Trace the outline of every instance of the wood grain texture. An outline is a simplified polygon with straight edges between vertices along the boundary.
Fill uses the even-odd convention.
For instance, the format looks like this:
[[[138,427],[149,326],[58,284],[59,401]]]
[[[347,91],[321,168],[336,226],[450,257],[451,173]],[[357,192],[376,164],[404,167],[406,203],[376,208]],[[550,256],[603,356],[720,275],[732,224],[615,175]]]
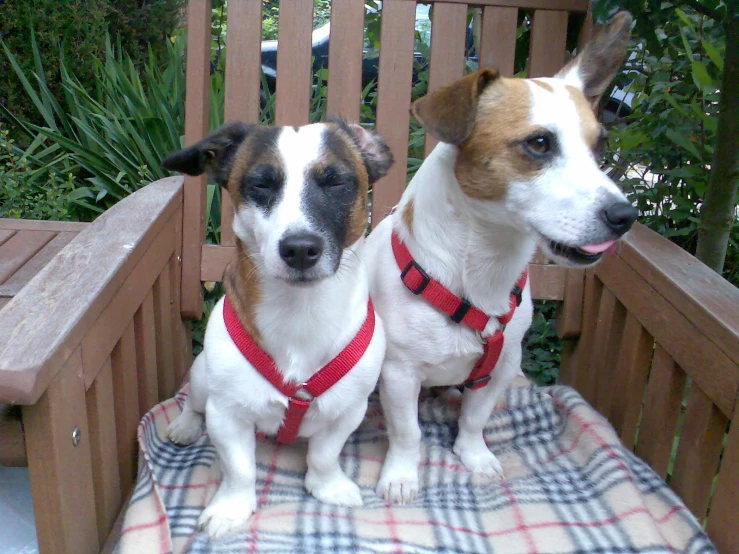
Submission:
[[[4,243],[0,248],[0,283],[4,283],[7,280],[30,260],[48,243],[56,236],[56,232],[52,231],[20,231]]]
[[[22,420],[19,414],[11,412],[0,414],[0,464],[9,467],[26,467],[28,463],[26,451]]]
[[[0,218],[0,245],[3,241],[3,233],[7,231],[22,230],[43,231],[64,232],[71,232],[76,233],[83,230],[91,224],[82,222],[71,222],[49,221],[20,219]]]
[[[132,321],[126,328],[111,355],[118,459],[118,464],[121,493],[123,497],[127,496],[132,489],[136,474],[138,451],[136,438],[137,426],[140,418],[139,412],[138,380],[135,335]]]
[[[360,107],[362,88],[362,71],[364,16],[364,3],[353,0],[333,0],[331,4],[330,34],[328,68],[327,117],[340,117],[349,121],[358,122],[360,117]]]
[[[429,70],[428,93],[449,84],[463,76],[464,70],[467,6],[444,3],[440,3],[433,6]],[[428,156],[439,141],[426,132],[424,147],[424,156]]]
[[[372,194],[372,226],[376,226],[398,202],[406,185],[406,169],[408,153],[409,111],[410,106],[412,71],[414,59],[414,37],[415,3],[404,0],[386,0],[381,11],[381,41],[380,48],[376,129],[390,147],[396,162],[385,177],[374,184]]]
[[[536,10],[533,15],[530,46],[528,77],[551,77],[564,66],[565,62],[568,13],[563,11]]]
[[[595,377],[589,363],[593,354],[595,332],[600,310],[603,283],[595,275],[592,269],[586,271],[584,295],[583,322],[583,330],[581,338],[577,345],[573,362],[573,369],[571,385],[582,394],[590,394],[594,389],[594,381]],[[591,403],[594,398],[590,397],[585,399]]]
[[[613,318],[617,302],[616,297],[608,288],[604,287],[601,294],[589,358],[586,365],[583,369],[587,370],[588,375],[581,386],[580,393],[600,412],[598,393],[602,372],[606,364],[607,358],[608,339],[611,333]]]
[[[524,9],[551,10],[562,10],[585,13],[589,7],[589,0],[422,0],[426,3],[436,4],[441,3],[452,3],[469,4],[479,6],[513,7]]]
[[[211,0],[189,0],[187,8],[187,54],[185,112],[185,146],[192,145],[208,133],[211,23]],[[186,176],[184,182],[184,219],[188,223],[183,227],[182,276],[182,313],[188,318],[199,319],[202,313],[202,291],[199,279],[201,246],[205,239],[205,209],[206,175],[196,177]]]
[[[729,358],[739,365],[739,290],[687,252],[655,232],[640,224],[635,224],[623,242],[619,255],[632,269],[659,291],[661,295],[691,323],[702,330]]]
[[[95,501],[91,462],[90,439],[87,421],[85,393],[80,350],[76,350],[60,370],[54,375],[42,397],[34,405],[23,407],[23,415],[29,464],[29,471],[37,537],[40,554],[74,553],[79,554],[93,554],[99,551]],[[75,447],[72,438],[74,429],[79,428],[80,440]]]
[[[121,494],[118,459],[112,371],[111,361],[108,359],[87,393],[86,397],[92,465],[92,476],[95,495],[95,503],[97,518],[98,540],[100,545],[104,543],[121,507]]]
[[[0,297],[10,297],[14,296],[42,269],[50,262],[52,258],[68,244],[77,234],[77,232],[63,232],[58,234],[18,269],[13,274],[13,275],[0,285]]]
[[[201,275],[202,282],[221,282],[226,266],[229,262],[236,254],[236,248],[204,244],[202,253],[203,265]]]
[[[260,1],[242,1],[228,2],[227,9],[226,62],[224,104],[224,122],[235,121],[243,121],[249,123],[257,123],[259,119],[260,101],[260,79],[262,20],[262,7]],[[233,207],[229,195],[221,194],[221,245],[235,245],[235,239],[232,227]]]
[[[158,277],[165,268],[168,261],[175,249],[175,245],[179,237],[175,235],[175,219],[180,216],[174,213],[137,265],[132,271],[116,295],[108,304],[82,340],[82,352],[85,365],[85,380],[88,387],[96,377],[95,373],[110,354],[124,331],[132,319],[137,308],[151,292]]]
[[[2,245],[14,235],[15,235],[17,231],[13,229],[6,229],[0,228],[0,246]]]
[[[518,22],[518,8],[512,8],[487,6],[483,9],[482,18],[479,61],[479,66],[496,68],[503,77],[512,77],[514,73],[515,47]]]
[[[146,412],[159,402],[159,389],[157,371],[157,359],[153,293],[149,292],[146,296],[141,306],[134,317],[134,325],[138,379],[139,407],[139,417],[143,416]]]
[[[613,383],[616,377],[616,370],[619,353],[621,347],[627,313],[625,308],[617,299],[611,317],[610,328],[608,334],[605,338],[605,358],[601,365],[592,367],[597,367],[596,408],[601,414],[609,414],[613,403],[613,394],[614,388]]]
[[[550,264],[529,264],[528,268],[530,281],[532,299],[539,300],[544,300],[561,301],[564,297],[565,288],[566,268]]]
[[[170,289],[172,293],[171,317],[173,324],[173,337],[174,343],[173,352],[177,387],[181,386],[183,377],[191,362],[190,356],[191,344],[187,331],[191,324],[182,320],[181,311],[180,285],[181,277],[181,242],[176,242],[175,251],[170,262]],[[180,216],[175,221],[175,236],[181,236],[182,230],[182,220]]]
[[[173,351],[174,347],[173,338],[173,330],[171,316],[171,299],[169,261],[167,263],[154,284],[153,289],[154,311],[156,338],[157,370],[160,401],[170,398],[175,394],[177,385],[174,369]]]
[[[565,280],[563,298],[564,301],[557,316],[556,323],[556,328],[557,334],[561,339],[578,337],[581,333],[582,319],[584,286],[585,270],[573,268],[568,268],[565,272]]]
[[[661,345],[657,343],[655,350],[644,402],[635,453],[652,467],[655,472],[664,480],[666,475],[682,401],[687,377]]]
[[[87,227],[40,271],[34,279],[15,296],[12,302],[4,307],[0,324],[0,402],[30,404],[36,401],[120,288],[166,223],[181,206],[181,178],[168,178],[146,186],[117,204]]]
[[[275,108],[275,121],[277,125],[286,125],[299,126],[309,123],[310,91],[312,75],[311,60],[311,44],[313,13],[313,0],[280,0],[279,9],[278,34],[277,72]]]
[[[739,554],[739,543],[736,539],[737,506],[739,506],[739,458],[739,425],[733,424],[730,430],[723,454],[720,471],[716,482],[714,495],[711,504],[706,529],[715,546],[723,554]]]
[[[607,256],[596,267],[596,274],[655,339],[728,417],[732,415],[739,386],[739,366],[724,353],[713,341],[714,336],[708,335],[706,327],[698,327],[688,320],[688,314],[677,310],[675,306],[661,295],[661,289],[656,289],[618,256]]]
[[[722,443],[727,426],[728,420],[697,385],[693,383],[689,393],[683,426],[671,478],[670,485],[680,496],[685,504],[701,522],[705,517],[713,479],[717,472]]]
[[[629,449],[633,449],[644,392],[653,352],[654,340],[631,313],[627,312],[622,336],[621,345],[617,355],[615,370],[612,382],[613,388],[610,411],[605,414],[619,435],[622,441]]]

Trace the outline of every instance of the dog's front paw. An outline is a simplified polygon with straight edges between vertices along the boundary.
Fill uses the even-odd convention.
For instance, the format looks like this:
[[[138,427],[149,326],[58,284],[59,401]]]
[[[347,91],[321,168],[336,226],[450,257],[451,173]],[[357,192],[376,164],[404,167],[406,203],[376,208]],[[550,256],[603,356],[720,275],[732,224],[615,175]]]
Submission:
[[[357,484],[343,474],[331,479],[322,479],[309,470],[305,479],[305,487],[314,497],[323,502],[338,505],[352,507],[359,507],[363,506],[363,501],[360,490]]]
[[[497,458],[487,447],[483,440],[482,447],[472,448],[463,448],[458,443],[454,446],[453,450],[461,459],[466,469],[475,474],[482,476],[488,480],[499,481],[504,478],[504,472],[502,466]]]
[[[416,467],[388,467],[387,462],[381,473],[376,489],[377,494],[386,501],[395,504],[404,504],[412,502],[417,498],[419,489],[418,471]]]
[[[209,535],[210,539],[217,539],[234,532],[244,530],[250,517],[256,509],[256,499],[255,492],[251,493],[216,495],[211,503],[202,513],[198,521],[200,528]]]
[[[170,440],[177,444],[186,446],[192,444],[201,436],[203,419],[202,415],[187,407],[169,426],[167,430],[167,435]]]

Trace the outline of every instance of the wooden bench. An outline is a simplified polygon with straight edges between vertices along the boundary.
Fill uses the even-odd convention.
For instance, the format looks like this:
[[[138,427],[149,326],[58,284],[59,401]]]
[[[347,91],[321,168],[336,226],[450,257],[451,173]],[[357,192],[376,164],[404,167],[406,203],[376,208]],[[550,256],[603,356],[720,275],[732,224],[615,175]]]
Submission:
[[[174,392],[191,362],[190,321],[199,318],[203,311],[202,281],[218,280],[234,249],[230,207],[224,196],[220,244],[205,244],[205,179],[172,177],[153,183],[127,198],[86,227],[18,289],[0,311],[0,402],[21,405],[40,553],[98,553],[134,483],[136,466],[136,427],[142,413]],[[534,297],[563,301],[557,331],[566,340],[560,379],[574,386],[615,425],[625,443],[666,477],[674,437],[680,436],[670,483],[705,526],[722,552],[738,552],[734,527],[739,499],[739,428],[728,429],[739,391],[739,291],[658,234],[637,225],[621,252],[588,271],[567,270],[537,258],[530,268]],[[475,0],[481,10],[480,58],[482,65],[499,67],[504,75],[512,75],[519,12],[528,12],[532,26],[527,64],[530,76],[552,75],[566,62],[567,35],[587,40],[591,30],[587,0]],[[395,205],[405,185],[416,1],[383,0],[376,127],[389,143],[397,161],[391,173],[374,187],[372,200],[374,224]],[[281,0],[275,123],[298,125],[308,122],[313,0]],[[225,120],[258,121],[262,0],[232,0],[228,5]],[[360,114],[363,0],[332,0],[327,112],[356,120]],[[185,144],[191,144],[207,133],[211,6],[208,0],[189,0]],[[433,17],[429,85],[432,90],[462,75],[467,5],[464,0],[435,0]],[[6,263],[0,249],[0,269]]]

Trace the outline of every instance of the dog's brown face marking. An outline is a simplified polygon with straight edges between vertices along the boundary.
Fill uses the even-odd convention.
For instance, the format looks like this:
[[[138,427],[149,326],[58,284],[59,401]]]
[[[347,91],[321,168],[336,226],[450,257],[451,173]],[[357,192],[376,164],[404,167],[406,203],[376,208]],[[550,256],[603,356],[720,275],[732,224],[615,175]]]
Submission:
[[[521,143],[538,130],[529,121],[531,94],[524,80],[501,78],[487,87],[480,96],[474,130],[471,134],[461,145],[455,168],[455,174],[464,193],[472,198],[480,200],[500,200],[505,195],[508,184],[514,180],[531,179],[542,169],[541,165],[532,160],[524,151]]]
[[[599,140],[603,134],[603,128],[597,120],[591,105],[586,99],[581,91],[570,85],[564,85],[569,94],[570,98],[575,105],[580,122],[581,131],[585,142],[591,149],[597,148]]]
[[[227,265],[223,279],[223,287],[239,320],[248,334],[260,345],[261,338],[255,322],[255,306],[261,302],[262,297],[259,273],[251,256],[241,241],[237,241],[236,249],[237,257]]]
[[[531,82],[549,92],[554,92],[554,90],[551,86],[551,85],[541,80],[536,79],[532,79]]]
[[[401,213],[401,218],[406,227],[411,235],[413,230],[414,210],[414,201],[412,196],[405,204]]]

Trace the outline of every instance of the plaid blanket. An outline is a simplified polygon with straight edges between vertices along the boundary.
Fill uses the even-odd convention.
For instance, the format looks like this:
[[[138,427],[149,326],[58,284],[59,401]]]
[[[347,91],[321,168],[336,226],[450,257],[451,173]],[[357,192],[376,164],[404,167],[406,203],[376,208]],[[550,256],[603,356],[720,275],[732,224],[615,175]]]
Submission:
[[[365,421],[344,446],[341,462],[345,472],[361,486],[365,507],[352,509],[322,504],[303,490],[306,444],[283,445],[262,436],[257,443],[257,509],[246,532],[213,543],[195,528],[197,519],[217,488],[220,478],[219,459],[206,433],[187,449],[173,445],[164,436],[168,424],[178,413],[189,388],[186,384],[175,398],[159,404],[143,418],[138,431],[140,458],[138,482],[128,508],[117,552],[124,554],[268,552],[281,553],[371,552],[465,553],[700,553],[716,551],[697,522],[680,500],[650,468],[621,445],[612,427],[572,389],[559,386],[548,388],[521,386],[511,388],[485,428],[486,441],[502,463],[507,478],[501,483],[478,483],[451,451],[461,399],[456,392],[421,397],[420,414],[425,450],[420,471],[422,494],[412,505],[390,507],[373,492],[387,445],[379,399],[373,394]]]

